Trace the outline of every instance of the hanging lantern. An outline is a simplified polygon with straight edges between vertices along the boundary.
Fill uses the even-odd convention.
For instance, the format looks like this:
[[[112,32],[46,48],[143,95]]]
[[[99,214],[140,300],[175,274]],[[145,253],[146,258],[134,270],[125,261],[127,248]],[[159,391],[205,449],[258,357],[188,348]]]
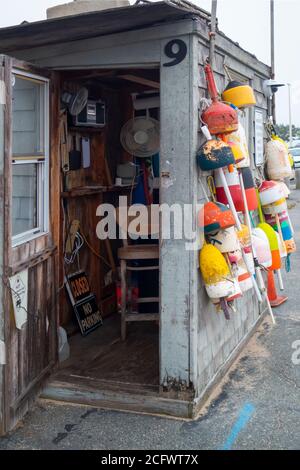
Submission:
[[[217,139],[217,140],[212,139],[207,141],[200,149],[197,154],[197,163],[202,171],[208,171],[228,166],[234,163],[234,157],[231,148],[221,140]]]
[[[212,102],[212,103],[203,113],[201,119],[207,126],[211,134],[223,134],[237,130],[238,126],[238,117],[236,111],[231,107],[219,101],[218,94],[211,66],[207,64],[205,67],[205,72],[207,81],[208,89]]]
[[[217,202],[207,202],[200,210],[198,214],[198,226],[204,229],[205,234],[216,232],[222,229],[228,228],[235,225],[235,221],[232,213],[230,209],[224,205]]]
[[[235,106],[239,108],[243,108],[251,106],[255,106],[256,101],[253,89],[250,86],[237,81],[231,81],[223,92],[222,95],[222,99],[227,102],[231,103]]]

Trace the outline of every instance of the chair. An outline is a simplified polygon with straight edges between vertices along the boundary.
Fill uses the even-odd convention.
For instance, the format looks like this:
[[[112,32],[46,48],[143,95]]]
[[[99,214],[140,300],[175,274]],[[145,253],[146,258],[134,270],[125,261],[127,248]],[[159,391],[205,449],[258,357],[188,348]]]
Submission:
[[[121,210],[119,207],[116,212],[118,225],[123,238],[123,247],[119,248],[118,255],[120,261],[121,281],[121,290],[122,294],[121,301],[121,337],[123,341],[126,339],[127,323],[137,321],[159,321],[159,313],[138,313],[132,311],[132,305],[131,292],[129,296],[127,305],[127,283],[128,275],[134,271],[144,271],[159,270],[159,244],[129,244],[128,235],[136,237],[141,236],[145,237],[159,235],[159,218],[158,205],[148,206],[135,205],[136,209],[140,206],[141,210],[146,210],[146,218],[138,226],[137,230],[131,230],[130,225],[136,216],[129,216],[127,210],[121,217]],[[138,300],[138,304],[153,303],[159,302],[159,297],[141,297]],[[132,262],[138,260],[154,260],[155,262],[149,266],[132,266]]]

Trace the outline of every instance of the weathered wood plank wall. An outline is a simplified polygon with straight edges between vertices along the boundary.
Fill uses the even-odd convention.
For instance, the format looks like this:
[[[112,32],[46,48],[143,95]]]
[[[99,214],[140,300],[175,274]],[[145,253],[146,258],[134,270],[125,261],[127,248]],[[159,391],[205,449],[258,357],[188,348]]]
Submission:
[[[140,31],[133,31],[101,38],[97,38],[15,52],[16,56],[53,68],[94,68],[152,66],[161,63],[161,171],[170,171],[175,183],[167,188],[161,183],[161,201],[171,205],[176,202],[187,203],[203,202],[203,195],[198,177],[205,183],[205,175],[196,172],[195,155],[200,141],[198,113],[199,99],[207,93],[203,65],[208,52],[208,31],[206,21],[194,18],[173,24],[159,25]],[[199,273],[197,251],[186,252],[184,240],[161,241],[161,320],[160,343],[161,384],[165,384],[168,379],[194,386],[197,396],[202,392],[233,349],[251,328],[258,313],[258,307],[251,293],[246,296],[247,309],[240,310],[226,326],[223,318],[216,315],[206,296]],[[261,78],[268,78],[269,68],[224,36],[217,35],[216,79],[220,89],[226,85],[223,65],[226,57],[226,65],[251,80],[257,92],[258,104],[266,110],[266,102],[261,93]],[[167,41],[174,38],[182,38],[186,43],[189,53],[182,63],[170,68],[162,66],[165,60],[164,47]],[[253,147],[253,125],[249,126],[252,153]]]
[[[52,233],[42,236],[20,246],[12,248],[11,239],[12,181],[11,177],[12,167],[11,125],[12,111],[12,103],[11,76],[12,66],[21,66],[9,58],[4,58],[4,76],[6,92],[4,134],[0,142],[4,143],[4,150],[1,160],[1,165],[4,171],[4,178],[1,185],[1,196],[4,209],[2,213],[4,228],[1,233],[3,237],[3,264],[5,269],[1,281],[3,309],[1,316],[5,331],[6,356],[5,377],[3,390],[4,396],[2,402],[4,413],[4,430],[11,430],[22,417],[35,397],[42,380],[55,364],[57,356],[57,302],[55,250],[54,239]],[[9,277],[28,268],[28,321],[19,331],[16,327],[13,312],[9,282]],[[57,183],[54,179],[50,197],[50,202],[53,213],[59,199],[59,195],[56,191]],[[58,155],[54,152],[56,139],[53,134],[52,149],[52,165],[56,166]],[[54,91],[52,95],[52,102],[56,96]],[[58,124],[53,124],[53,129]]]
[[[208,298],[198,269],[197,271],[198,298],[198,323],[196,339],[197,347],[194,348],[194,353],[197,357],[197,365],[194,371],[194,380],[196,391],[196,397],[200,397],[234,350],[243,340],[253,328],[261,310],[253,290],[246,293],[236,304],[237,313],[231,313],[231,321],[226,321],[222,313],[217,314],[214,307]],[[262,92],[262,80],[269,78],[269,68],[255,59],[255,58],[222,35],[217,35],[216,42],[216,50],[215,73],[218,90],[224,89],[229,81],[225,73],[224,64],[232,71],[249,80],[249,84],[254,88],[257,101],[257,108],[264,110],[264,117],[267,117],[268,103]],[[207,97],[207,90],[204,69],[204,62],[209,53],[208,41],[202,41],[205,33],[202,25],[199,29],[198,44],[198,98]],[[248,144],[251,156],[251,165],[255,175],[256,170],[255,165],[254,110],[249,108],[249,127],[247,131],[249,138]],[[206,183],[207,172],[203,173],[199,170],[199,176],[205,189],[209,193]],[[204,203],[205,199],[201,185],[198,183],[198,201]],[[201,135],[199,135],[199,145],[201,141]]]
[[[5,131],[5,107],[6,99],[5,76],[4,77],[5,71],[3,65],[3,57],[0,56],[1,63],[0,64],[0,300],[0,339],[1,345],[0,378],[0,435],[4,433],[5,423],[5,397],[4,393],[5,387],[4,365],[5,361],[5,323],[4,319],[5,309],[5,286],[3,282],[5,253],[4,245],[5,235],[5,226],[4,209],[5,205],[4,196],[4,165],[5,143],[4,139]]]

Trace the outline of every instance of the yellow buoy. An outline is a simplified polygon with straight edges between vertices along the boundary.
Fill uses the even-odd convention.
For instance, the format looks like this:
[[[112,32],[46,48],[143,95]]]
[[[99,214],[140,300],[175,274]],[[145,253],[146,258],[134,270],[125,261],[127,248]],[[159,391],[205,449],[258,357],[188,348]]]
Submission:
[[[231,81],[223,92],[222,95],[222,99],[227,102],[231,103],[237,107],[242,108],[256,105],[256,101],[253,89],[249,85],[243,84],[237,81]]]
[[[224,257],[220,251],[214,246],[210,244],[205,244],[200,252],[200,268],[204,282],[204,283],[208,285],[217,283],[221,281],[230,274],[229,268]]]

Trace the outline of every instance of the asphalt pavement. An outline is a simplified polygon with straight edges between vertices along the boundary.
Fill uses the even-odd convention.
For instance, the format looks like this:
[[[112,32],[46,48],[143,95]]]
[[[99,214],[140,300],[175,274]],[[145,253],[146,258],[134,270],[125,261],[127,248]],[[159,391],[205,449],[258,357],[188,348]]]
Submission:
[[[258,329],[234,365],[216,390],[199,417],[193,421],[185,421],[159,417],[61,404],[40,400],[16,430],[0,440],[0,449],[87,449],[104,450],[121,449],[173,450],[216,449],[300,449],[300,239],[300,190],[294,191],[289,201],[290,213],[294,226],[298,252],[291,256],[291,272],[283,275],[285,293],[289,298],[287,302],[274,310],[277,323],[274,327],[268,317]]]

